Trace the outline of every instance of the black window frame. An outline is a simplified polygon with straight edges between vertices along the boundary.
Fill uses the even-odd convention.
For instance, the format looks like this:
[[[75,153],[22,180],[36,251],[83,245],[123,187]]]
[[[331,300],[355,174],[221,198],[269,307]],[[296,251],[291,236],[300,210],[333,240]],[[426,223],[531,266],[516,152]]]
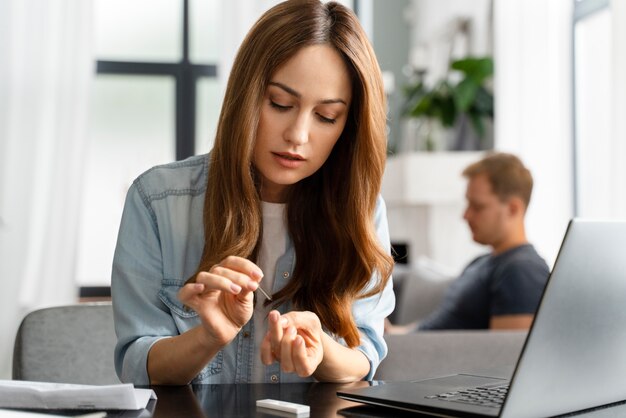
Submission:
[[[175,160],[182,160],[195,154],[196,110],[196,95],[197,81],[202,77],[217,78],[217,64],[199,64],[191,62],[189,56],[189,0],[183,0],[182,29],[182,56],[179,62],[168,63],[133,61],[96,60],[96,75],[134,75],[157,76],[172,76],[175,81]]]

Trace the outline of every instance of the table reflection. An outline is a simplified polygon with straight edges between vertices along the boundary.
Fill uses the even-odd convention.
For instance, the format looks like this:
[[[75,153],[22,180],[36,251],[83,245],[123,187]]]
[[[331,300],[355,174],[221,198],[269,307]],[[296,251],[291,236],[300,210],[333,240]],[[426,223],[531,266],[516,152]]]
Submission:
[[[280,416],[295,416],[256,407],[256,400],[268,398],[309,405],[311,409],[310,416],[324,418],[344,416],[337,412],[342,409],[351,407],[359,404],[341,399],[336,396],[337,390],[355,387],[368,386],[369,382],[355,382],[347,384],[313,383],[265,384],[244,384],[200,385],[169,387],[153,387],[158,397],[153,415],[158,418],[173,417],[204,418],[236,418],[252,417],[265,418]]]

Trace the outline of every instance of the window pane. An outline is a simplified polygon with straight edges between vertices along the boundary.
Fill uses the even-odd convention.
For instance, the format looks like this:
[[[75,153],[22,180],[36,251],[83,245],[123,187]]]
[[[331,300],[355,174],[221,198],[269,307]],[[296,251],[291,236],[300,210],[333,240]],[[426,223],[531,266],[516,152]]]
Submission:
[[[190,59],[192,63],[213,64],[217,62],[219,57],[219,50],[218,37],[222,30],[221,24],[223,19],[221,19],[221,1],[217,0],[190,0],[189,12],[190,38]]]
[[[77,274],[78,286],[110,285],[111,264],[124,201],[128,188],[136,177],[151,166],[175,160],[174,137],[175,80],[169,77],[100,75],[96,78],[92,98],[89,134],[89,148],[85,165],[77,264]]]
[[[181,60],[182,54],[182,20],[183,4],[182,0],[95,0],[94,9],[94,18],[96,33],[96,58],[101,60],[136,61],[165,62],[177,62]]]
[[[611,30],[610,8],[606,8],[577,23],[575,30],[576,112],[575,123],[577,146],[577,168],[578,216],[587,217],[608,217],[611,212],[610,169],[611,165],[610,136],[611,94],[610,96]]]
[[[213,78],[203,78],[197,81],[196,120],[196,142],[195,146],[196,154],[202,154],[210,151],[213,145],[220,111],[222,103],[222,93],[218,81]]]

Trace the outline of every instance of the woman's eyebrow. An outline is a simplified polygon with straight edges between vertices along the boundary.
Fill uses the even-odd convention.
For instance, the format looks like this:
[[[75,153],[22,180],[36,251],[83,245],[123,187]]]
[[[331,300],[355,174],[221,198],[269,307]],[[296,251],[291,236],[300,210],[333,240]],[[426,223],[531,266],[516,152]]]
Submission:
[[[290,87],[279,82],[271,81],[267,84],[280,88],[289,94],[299,99],[301,98],[301,94],[295,90]],[[346,101],[337,97],[336,99],[324,99],[318,103],[325,104],[342,103],[345,105],[347,105]]]

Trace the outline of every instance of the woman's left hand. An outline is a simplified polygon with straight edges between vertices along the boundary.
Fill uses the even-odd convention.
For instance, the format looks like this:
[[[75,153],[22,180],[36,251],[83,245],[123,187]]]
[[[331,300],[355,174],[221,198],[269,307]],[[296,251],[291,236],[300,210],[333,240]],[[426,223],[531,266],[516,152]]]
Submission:
[[[281,315],[278,311],[274,310],[268,314],[268,330],[261,345],[261,359],[265,365],[269,365],[276,361],[281,362],[281,368],[284,372],[295,373],[301,377],[311,376],[322,361],[324,356],[324,350],[322,341],[323,333],[320,320],[316,314],[306,311],[294,311]]]

